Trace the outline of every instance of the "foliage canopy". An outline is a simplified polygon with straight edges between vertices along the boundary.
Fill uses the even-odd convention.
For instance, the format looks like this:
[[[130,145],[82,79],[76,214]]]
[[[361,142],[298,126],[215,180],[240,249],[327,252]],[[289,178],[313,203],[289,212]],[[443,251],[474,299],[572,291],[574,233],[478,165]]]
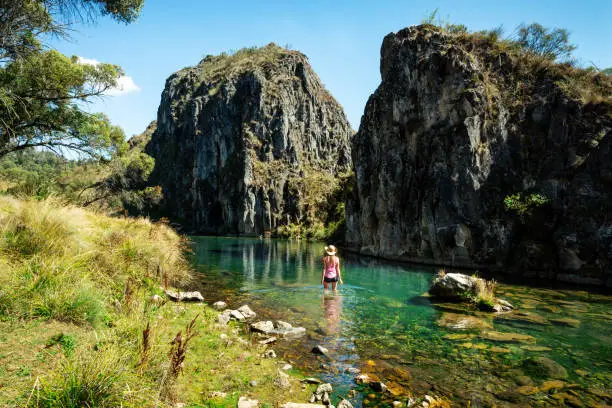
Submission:
[[[117,80],[123,73],[120,67],[110,64],[86,65],[74,57],[70,58],[45,46],[44,40],[52,36],[66,38],[71,24],[80,21],[93,22],[98,16],[109,15],[119,21],[129,23],[138,16],[144,0],[0,0],[0,157],[12,152],[32,147],[45,147],[56,150],[67,149],[94,156],[107,156],[124,149],[124,135],[121,129],[112,125],[104,115],[87,113],[82,108],[83,104],[103,95],[107,91],[117,85]]]

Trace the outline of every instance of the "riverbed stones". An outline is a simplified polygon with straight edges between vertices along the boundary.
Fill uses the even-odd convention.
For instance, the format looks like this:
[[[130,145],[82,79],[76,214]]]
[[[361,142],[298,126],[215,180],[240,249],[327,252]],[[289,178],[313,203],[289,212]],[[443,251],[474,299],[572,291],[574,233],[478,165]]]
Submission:
[[[551,319],[552,324],[559,326],[565,326],[575,328],[579,328],[580,326],[580,321],[576,319],[570,318],[557,318],[555,319]]]
[[[539,387],[540,391],[547,393],[552,390],[556,390],[564,388],[566,384],[565,382],[558,380],[550,380],[542,383]]]
[[[517,391],[521,394],[527,396],[535,394],[540,391],[539,390],[538,387],[533,386],[529,385],[526,385],[518,387]]]
[[[328,349],[322,346],[318,345],[317,345],[312,349],[312,353],[320,355],[327,355],[329,351]]]
[[[217,310],[223,310],[227,308],[228,306],[226,302],[222,301],[217,301],[212,304],[212,307]]]
[[[515,322],[520,323],[540,325],[550,325],[549,321],[543,317],[537,314],[529,312],[523,311],[517,311],[509,313],[496,315],[495,318],[499,320],[503,320]]]
[[[329,396],[333,390],[331,383],[323,383],[325,384],[320,384],[311,396],[309,402],[312,403],[317,402],[321,402],[325,405],[330,405],[330,400]]]
[[[338,403],[337,408],[353,408],[353,406],[348,400],[344,399],[343,399]]]
[[[561,365],[548,357],[540,356],[535,357],[530,357],[523,362],[523,367],[527,373],[533,377],[543,378],[562,379],[568,378],[567,370]]]
[[[218,323],[223,325],[227,325],[231,319],[231,310],[225,310],[224,312],[219,314],[217,318]]]
[[[283,338],[288,339],[294,339],[302,336],[306,333],[306,329],[303,327],[294,327],[290,324],[286,322],[280,321],[274,321],[274,328],[267,333],[273,335]]]
[[[273,331],[274,330],[274,326],[272,322],[273,321],[258,321],[260,322],[253,323],[250,325],[251,331],[267,334]]]
[[[256,313],[252,311],[248,305],[244,305],[237,309],[245,318],[246,319],[254,318],[256,315]]]
[[[200,292],[196,291],[186,292],[178,292],[170,290],[165,290],[164,294],[165,293],[168,298],[174,301],[187,302],[204,302],[204,299]]]
[[[369,385],[374,391],[379,392],[386,392],[388,388],[383,382],[379,381],[373,381],[369,383]]]
[[[535,343],[536,339],[532,336],[518,333],[512,333],[492,331],[488,331],[480,334],[479,338],[480,337],[487,340],[498,342],[523,343]]]
[[[527,345],[520,346],[521,349],[534,352],[543,352],[549,351],[553,350],[549,347],[544,346],[528,345]]]
[[[230,313],[230,318],[239,321],[245,321],[246,319],[245,317],[240,311],[236,310],[231,310]]]
[[[275,337],[270,337],[263,340],[258,341],[258,344],[263,345],[271,344],[272,343],[277,341],[277,338]]]
[[[303,403],[299,403],[289,402],[282,405],[281,404],[281,408],[330,408],[326,406],[321,404]]]
[[[436,322],[439,326],[450,329],[455,330],[480,330],[493,328],[491,324],[485,321],[474,316],[461,314],[451,313],[447,313],[445,312]]]
[[[239,399],[238,404],[238,408],[258,408],[259,406],[259,401],[257,400],[252,400],[247,397],[241,396]]]

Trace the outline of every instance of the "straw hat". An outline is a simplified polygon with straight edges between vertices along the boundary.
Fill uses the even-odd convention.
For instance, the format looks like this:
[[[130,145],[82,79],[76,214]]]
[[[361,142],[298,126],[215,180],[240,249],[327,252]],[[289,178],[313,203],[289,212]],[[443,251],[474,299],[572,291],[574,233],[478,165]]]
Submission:
[[[325,247],[325,252],[328,254],[326,255],[332,256],[336,255],[336,247],[333,245],[329,245]]]

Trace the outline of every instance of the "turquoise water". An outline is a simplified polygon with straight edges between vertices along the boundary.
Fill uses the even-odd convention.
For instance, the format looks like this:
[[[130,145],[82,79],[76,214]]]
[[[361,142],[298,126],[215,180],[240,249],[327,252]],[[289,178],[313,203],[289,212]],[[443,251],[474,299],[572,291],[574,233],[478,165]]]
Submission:
[[[299,339],[279,342],[273,348],[307,374],[315,374],[335,385],[335,399],[345,395],[353,388],[359,392],[351,400],[354,406],[387,406],[394,400],[404,401],[410,395],[421,396],[425,394],[444,396],[453,402],[453,406],[487,407],[562,406],[598,406],[612,403],[612,297],[580,291],[543,289],[505,284],[498,285],[498,295],[518,307],[518,312],[496,316],[453,304],[433,303],[425,295],[436,271],[432,268],[395,265],[366,258],[340,254],[344,283],[337,293],[325,293],[320,285],[323,244],[291,241],[207,237],[193,237],[193,259],[201,276],[199,288],[208,301],[227,300],[232,308],[248,303],[261,319],[279,319],[307,329],[307,335]],[[356,369],[388,384],[391,392],[383,395],[354,383]],[[328,357],[315,356],[310,351],[317,343],[331,350]],[[536,365],[531,359],[542,358]]]

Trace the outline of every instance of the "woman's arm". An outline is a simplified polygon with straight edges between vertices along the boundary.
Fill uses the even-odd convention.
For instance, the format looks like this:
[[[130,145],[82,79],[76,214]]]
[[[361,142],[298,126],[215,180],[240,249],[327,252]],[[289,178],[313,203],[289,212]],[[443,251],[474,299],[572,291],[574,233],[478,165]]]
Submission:
[[[336,265],[336,270],[338,277],[339,284],[343,284],[342,278],[341,275],[340,266],[340,262],[339,258],[336,257],[337,260]]]
[[[325,271],[326,267],[325,262],[325,258],[323,258],[322,261],[323,264],[322,271],[321,284],[324,284]]]

